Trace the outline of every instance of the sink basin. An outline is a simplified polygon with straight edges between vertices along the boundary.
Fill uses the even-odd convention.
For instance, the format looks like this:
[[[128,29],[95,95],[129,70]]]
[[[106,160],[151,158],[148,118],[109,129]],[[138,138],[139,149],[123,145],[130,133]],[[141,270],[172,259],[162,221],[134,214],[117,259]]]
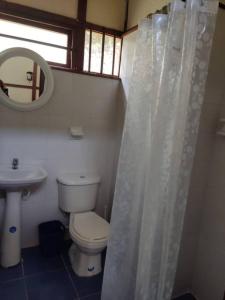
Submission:
[[[5,190],[11,189],[15,190],[16,189],[21,189],[26,188],[34,184],[36,184],[40,183],[47,178],[47,172],[43,169],[39,167],[23,167],[16,170],[15,170],[8,168],[3,167],[2,169],[0,165],[0,189],[7,189]]]
[[[0,189],[5,190],[6,194],[5,204],[4,221],[2,233],[0,257],[1,265],[6,268],[17,265],[21,259],[21,204],[22,194],[25,188],[27,191],[31,186],[43,182],[47,177],[47,172],[40,167],[34,166],[25,166],[20,167],[16,170],[11,168],[0,165]]]

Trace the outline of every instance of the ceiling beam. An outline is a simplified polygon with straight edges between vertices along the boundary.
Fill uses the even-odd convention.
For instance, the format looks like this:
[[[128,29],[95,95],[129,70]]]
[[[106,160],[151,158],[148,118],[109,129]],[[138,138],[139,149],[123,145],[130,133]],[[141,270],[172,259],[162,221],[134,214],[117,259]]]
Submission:
[[[125,4],[126,6],[125,15],[124,28],[124,32],[126,32],[128,28],[128,24],[129,10],[129,0],[125,0],[126,4]]]
[[[4,14],[18,17],[22,19],[26,19],[35,21],[41,23],[49,24],[63,28],[72,29],[79,28],[89,28],[94,30],[103,32],[114,35],[121,36],[123,32],[121,31],[106,27],[80,20],[60,15],[53,13],[22,5],[1,0],[0,1],[0,12]],[[83,10],[80,14],[81,19],[86,18]],[[82,2],[86,2],[86,0],[79,0]],[[81,6],[82,9],[82,3]]]
[[[82,22],[86,22],[87,8],[87,0],[78,0],[78,6],[77,17],[78,21]]]

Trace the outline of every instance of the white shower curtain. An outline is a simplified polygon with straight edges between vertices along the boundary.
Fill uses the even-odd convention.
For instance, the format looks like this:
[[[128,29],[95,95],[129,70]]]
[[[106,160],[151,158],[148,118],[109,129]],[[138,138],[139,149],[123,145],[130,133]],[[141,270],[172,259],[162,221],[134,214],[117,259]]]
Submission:
[[[194,153],[201,109],[204,97],[205,85],[218,5],[218,1],[190,0],[184,2],[177,0],[172,3],[169,15],[156,15],[149,19],[143,20],[139,26],[135,58],[128,100],[126,116],[118,170],[111,223],[111,235],[108,246],[102,295],[102,300],[170,300],[173,287],[189,184],[190,175]]]

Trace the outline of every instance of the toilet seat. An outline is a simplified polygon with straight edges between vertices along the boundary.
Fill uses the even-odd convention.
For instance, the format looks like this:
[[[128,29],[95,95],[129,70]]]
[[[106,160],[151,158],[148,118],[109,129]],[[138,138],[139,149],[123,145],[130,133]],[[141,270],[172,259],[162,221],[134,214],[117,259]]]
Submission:
[[[84,212],[86,213],[82,213],[72,214],[70,216],[70,224],[69,228],[72,239],[73,238],[87,247],[96,246],[102,246],[107,243],[108,238],[109,234],[109,223],[105,220],[93,212]]]

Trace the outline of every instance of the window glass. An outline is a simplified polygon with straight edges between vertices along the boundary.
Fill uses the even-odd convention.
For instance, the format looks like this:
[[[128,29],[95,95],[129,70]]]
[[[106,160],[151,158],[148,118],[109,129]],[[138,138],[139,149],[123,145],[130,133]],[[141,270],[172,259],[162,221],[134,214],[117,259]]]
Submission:
[[[91,49],[91,62],[90,71],[93,72],[100,73],[101,71],[101,67],[102,49],[102,44],[103,34],[101,33],[96,32],[92,31]]]
[[[33,26],[21,24],[22,23],[8,21],[6,20],[0,19],[0,51],[6,50],[6,49],[14,47],[23,47],[27,48],[36,52],[40,55],[46,60],[50,62],[55,63],[66,65],[67,63],[67,52],[71,50],[59,48],[57,47],[68,47],[68,34],[48,30]],[[45,43],[52,44],[52,46],[44,45],[40,43]],[[31,41],[28,41],[22,39],[27,39]]]
[[[121,38],[117,37],[107,34],[105,34],[103,42],[103,33],[94,31],[87,29],[85,32],[85,38],[84,59],[83,70],[87,72],[88,71],[97,73],[102,74],[110,75],[119,76],[120,59],[121,47]],[[88,65],[90,61],[90,66]]]
[[[113,36],[105,35],[104,52],[103,70],[104,75],[105,74],[112,75],[113,61],[114,42],[114,38]]]
[[[1,18],[0,23],[0,33],[7,35],[38,41],[52,44],[67,47],[68,43],[68,35],[66,34],[53,31],[40,28],[28,25],[25,25],[20,23],[3,20]]]
[[[121,45],[121,40],[120,38],[116,38],[115,49],[115,55],[114,66],[113,75],[118,76],[119,76],[119,71],[120,61]]]
[[[46,29],[38,27],[35,23],[31,25],[21,24],[20,21],[11,21],[0,19],[0,51],[1,51],[14,47],[24,47],[34,51],[41,55],[44,59],[53,64],[60,64],[65,66],[69,62],[68,59],[71,49],[67,49],[70,35],[69,31],[61,32],[54,31],[55,28]],[[103,33],[88,29],[85,32],[85,38],[84,57],[83,70],[101,74],[102,72],[104,74],[118,76],[119,72],[121,47],[121,40],[119,37],[115,37],[105,33],[104,44],[104,50],[103,47]],[[63,28],[58,31],[64,31]]]
[[[88,71],[89,69],[89,57],[90,41],[90,30],[86,30],[85,35],[85,42],[84,57],[84,64],[83,69],[84,71]]]
[[[44,58],[45,60],[62,64],[66,64],[67,60],[67,50],[54,47],[25,41],[13,39],[14,38],[7,38],[0,36],[0,52],[9,48],[16,47],[22,47],[27,48],[36,52]]]

